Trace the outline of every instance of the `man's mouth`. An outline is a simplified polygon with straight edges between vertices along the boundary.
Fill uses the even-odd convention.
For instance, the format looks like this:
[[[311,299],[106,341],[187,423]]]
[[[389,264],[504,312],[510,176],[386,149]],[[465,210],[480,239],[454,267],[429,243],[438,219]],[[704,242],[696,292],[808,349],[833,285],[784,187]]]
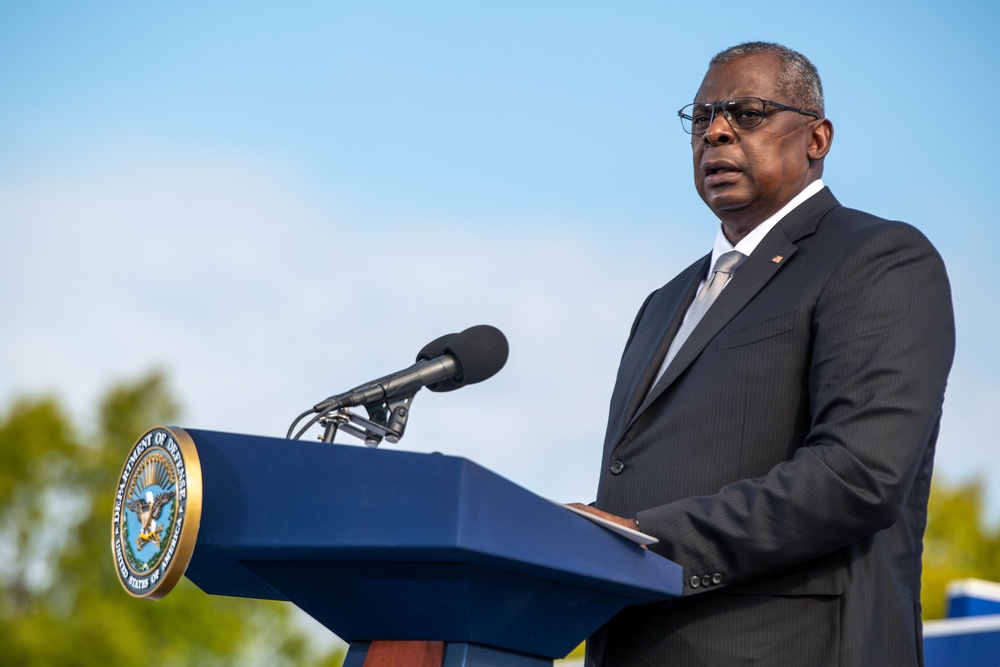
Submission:
[[[708,164],[703,170],[706,185],[723,185],[731,182],[741,173],[740,170],[729,164]]]
[[[713,160],[707,160],[703,163],[702,168],[703,173],[707,176],[729,172],[738,172],[739,170],[736,165],[726,160],[718,159]]]

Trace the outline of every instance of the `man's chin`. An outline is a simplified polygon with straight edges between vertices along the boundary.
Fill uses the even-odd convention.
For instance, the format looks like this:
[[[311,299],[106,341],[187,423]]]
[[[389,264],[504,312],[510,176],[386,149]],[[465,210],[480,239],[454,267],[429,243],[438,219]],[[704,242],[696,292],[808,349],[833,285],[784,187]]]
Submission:
[[[745,194],[738,191],[733,188],[720,189],[711,190],[705,193],[702,198],[705,203],[718,217],[722,218],[728,214],[738,213],[747,209],[752,202]]]

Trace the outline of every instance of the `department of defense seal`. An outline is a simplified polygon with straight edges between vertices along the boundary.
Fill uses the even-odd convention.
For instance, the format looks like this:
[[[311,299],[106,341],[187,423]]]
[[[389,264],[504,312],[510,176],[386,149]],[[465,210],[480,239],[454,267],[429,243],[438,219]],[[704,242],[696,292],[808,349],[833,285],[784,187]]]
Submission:
[[[112,551],[119,580],[128,593],[138,598],[159,599],[168,594],[184,574],[194,549],[200,524],[202,499],[202,483],[200,462],[195,444],[187,432],[177,427],[156,427],[145,433],[133,447],[127,457],[120,476],[113,509]]]

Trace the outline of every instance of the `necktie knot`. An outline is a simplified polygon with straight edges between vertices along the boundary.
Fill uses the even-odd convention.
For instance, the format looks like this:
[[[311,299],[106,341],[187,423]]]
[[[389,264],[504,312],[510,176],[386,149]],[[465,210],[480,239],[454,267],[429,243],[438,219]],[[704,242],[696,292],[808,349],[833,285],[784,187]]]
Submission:
[[[746,258],[746,255],[734,250],[721,254],[717,260],[714,268],[713,273],[718,273],[733,274]]]

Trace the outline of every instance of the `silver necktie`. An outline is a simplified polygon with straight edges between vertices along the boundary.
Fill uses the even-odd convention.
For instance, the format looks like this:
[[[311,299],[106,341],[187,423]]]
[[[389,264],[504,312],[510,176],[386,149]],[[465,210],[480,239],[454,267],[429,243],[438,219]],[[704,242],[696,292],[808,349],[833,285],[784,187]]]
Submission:
[[[746,255],[734,250],[721,254],[716,262],[712,275],[696,296],[688,311],[685,319],[671,343],[664,361],[654,383],[658,380],[688,337],[719,295],[739,266],[746,259]]]

